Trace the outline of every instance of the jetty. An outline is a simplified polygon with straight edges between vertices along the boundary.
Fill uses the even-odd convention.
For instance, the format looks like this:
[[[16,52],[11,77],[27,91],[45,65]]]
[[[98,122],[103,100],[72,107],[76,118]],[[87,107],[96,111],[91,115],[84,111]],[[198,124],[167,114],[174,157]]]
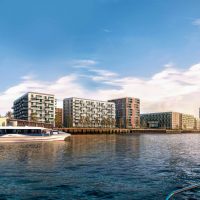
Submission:
[[[168,134],[173,134],[190,133],[200,133],[200,130],[178,130],[160,129],[130,129],[112,128],[56,128],[54,129],[58,130],[72,134],[140,134],[144,133],[155,134],[161,134],[159,133]]]

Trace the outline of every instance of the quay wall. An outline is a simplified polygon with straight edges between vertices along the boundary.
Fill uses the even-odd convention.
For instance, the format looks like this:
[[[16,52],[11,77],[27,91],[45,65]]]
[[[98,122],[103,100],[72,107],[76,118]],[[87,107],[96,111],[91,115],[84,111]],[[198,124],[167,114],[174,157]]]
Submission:
[[[161,133],[166,134],[172,134],[189,133],[200,133],[200,130],[177,130],[159,129],[128,129],[110,128],[56,128],[54,129],[58,130],[72,134],[140,134],[144,133],[155,134]]]
[[[166,133],[166,129],[121,129],[103,128],[56,128],[54,129],[58,130],[72,134],[130,134],[135,133],[133,134],[144,133]]]

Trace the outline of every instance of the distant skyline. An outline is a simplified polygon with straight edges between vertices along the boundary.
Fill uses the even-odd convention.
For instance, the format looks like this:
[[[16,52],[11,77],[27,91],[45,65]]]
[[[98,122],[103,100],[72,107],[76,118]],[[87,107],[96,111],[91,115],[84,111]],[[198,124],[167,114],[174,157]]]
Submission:
[[[175,111],[198,115],[200,104],[200,16],[199,12],[200,0],[169,0],[165,1],[155,0],[64,0],[45,0],[41,1],[37,0],[32,1],[18,0],[0,0],[0,72],[1,76],[0,87],[0,114],[5,114],[6,111],[11,110],[12,102],[21,95],[29,91],[49,93],[55,94],[61,107],[61,99],[74,96],[79,97],[105,100],[119,97],[130,96],[141,98],[141,112]]]

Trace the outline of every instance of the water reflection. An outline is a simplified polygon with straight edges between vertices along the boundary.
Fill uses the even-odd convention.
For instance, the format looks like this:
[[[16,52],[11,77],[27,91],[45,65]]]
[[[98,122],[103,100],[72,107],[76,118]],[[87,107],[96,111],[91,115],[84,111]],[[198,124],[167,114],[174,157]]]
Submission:
[[[67,199],[84,199],[162,199],[173,190],[186,186],[190,184],[200,182],[200,160],[199,155],[200,151],[199,147],[200,139],[200,135],[195,134],[175,135],[156,134],[156,135],[147,134],[128,136],[120,135],[78,135],[72,136],[71,140],[67,142],[32,143],[12,144],[0,144],[0,167],[1,171],[0,182],[0,197],[4,199]],[[177,199],[185,198],[182,196]]]
[[[74,136],[73,136],[71,144],[72,146],[72,152],[71,152],[75,157],[78,156],[85,155],[89,153],[96,154],[102,154],[107,152],[111,153],[115,153],[116,140],[116,136],[114,135],[95,135],[97,136],[89,135],[76,135]]]
[[[76,135],[71,138],[71,141],[65,142],[53,142],[47,143],[43,142],[39,143],[10,143],[0,144],[0,160],[3,161],[16,161],[27,162],[31,159],[36,160],[43,160],[47,159],[50,163],[56,160],[64,154],[68,156],[75,157],[79,157],[90,154],[96,155],[101,154],[109,154],[109,155],[118,153],[124,156],[129,156],[130,154],[134,155],[139,155],[139,148],[140,144],[139,143],[140,137],[125,136],[107,135]],[[124,151],[120,150],[124,149]]]
[[[15,161],[28,162],[30,158],[31,159],[36,160],[43,160],[48,159],[48,161],[53,161],[63,154],[63,149],[68,148],[69,144],[69,142],[63,142],[47,143],[43,142],[39,143],[14,143],[0,144],[0,160],[11,161]]]

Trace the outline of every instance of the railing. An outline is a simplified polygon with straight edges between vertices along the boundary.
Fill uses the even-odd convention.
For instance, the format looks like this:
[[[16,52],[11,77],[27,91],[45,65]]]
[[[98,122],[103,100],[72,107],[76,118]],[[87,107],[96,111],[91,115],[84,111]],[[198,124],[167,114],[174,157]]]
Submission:
[[[169,200],[176,196],[176,195],[184,192],[187,191],[200,187],[200,184],[194,184],[196,185],[192,185],[181,189],[176,190],[172,192],[167,196],[166,200]]]

